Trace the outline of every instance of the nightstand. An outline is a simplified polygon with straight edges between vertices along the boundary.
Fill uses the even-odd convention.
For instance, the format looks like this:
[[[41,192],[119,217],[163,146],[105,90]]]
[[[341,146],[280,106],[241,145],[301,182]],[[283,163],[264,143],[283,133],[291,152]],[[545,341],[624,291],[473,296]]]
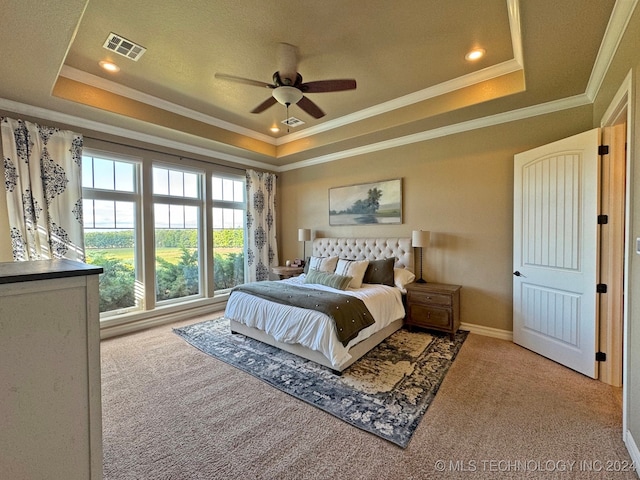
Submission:
[[[432,283],[411,283],[406,286],[407,294],[406,303],[407,313],[405,322],[410,328],[414,326],[448,332],[452,341],[460,325],[460,294],[461,286]]]
[[[299,275],[303,273],[304,267],[282,266],[275,266],[271,268],[272,273],[279,275],[281,279],[284,279]]]

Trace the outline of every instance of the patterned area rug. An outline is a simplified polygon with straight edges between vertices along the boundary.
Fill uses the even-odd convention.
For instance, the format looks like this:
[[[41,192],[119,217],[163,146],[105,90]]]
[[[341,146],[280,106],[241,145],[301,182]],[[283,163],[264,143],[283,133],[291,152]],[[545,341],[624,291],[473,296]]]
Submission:
[[[231,334],[227,320],[220,318],[173,330],[189,343],[204,352],[246,372],[293,396],[319,408],[353,425],[405,448],[424,414],[435,396],[448,370],[467,336],[468,332],[458,331],[454,342],[445,334],[400,330],[392,335],[338,376],[328,369],[315,363],[239,334]]]

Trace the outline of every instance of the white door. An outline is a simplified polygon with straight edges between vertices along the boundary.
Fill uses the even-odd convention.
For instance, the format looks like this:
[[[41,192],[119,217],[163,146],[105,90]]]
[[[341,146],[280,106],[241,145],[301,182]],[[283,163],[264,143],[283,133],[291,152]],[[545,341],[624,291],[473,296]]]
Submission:
[[[595,129],[516,155],[514,165],[514,221],[513,332],[514,342],[592,378],[598,377],[595,355],[597,349],[597,322],[598,228],[597,219],[599,204],[599,158],[600,130]]]

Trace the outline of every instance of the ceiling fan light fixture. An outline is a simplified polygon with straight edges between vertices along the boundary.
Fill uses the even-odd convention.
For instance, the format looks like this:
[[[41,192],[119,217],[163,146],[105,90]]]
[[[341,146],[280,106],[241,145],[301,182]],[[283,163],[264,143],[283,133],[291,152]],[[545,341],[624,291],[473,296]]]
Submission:
[[[301,91],[295,87],[287,86],[281,86],[274,89],[272,93],[273,97],[280,103],[284,105],[291,105],[295,104],[302,99],[303,95]]]
[[[310,94],[330,92],[336,92],[356,89],[356,79],[336,79],[322,80],[303,83],[302,75],[297,71],[297,48],[288,44],[280,44],[279,69],[272,75],[273,83],[271,84],[256,80],[219,73],[215,73],[215,78],[270,89],[272,94],[250,112],[254,114],[260,114],[277,103],[287,106],[287,116],[289,115],[288,107],[295,104],[306,113],[315,119],[320,119],[326,114],[311,100],[303,94]]]

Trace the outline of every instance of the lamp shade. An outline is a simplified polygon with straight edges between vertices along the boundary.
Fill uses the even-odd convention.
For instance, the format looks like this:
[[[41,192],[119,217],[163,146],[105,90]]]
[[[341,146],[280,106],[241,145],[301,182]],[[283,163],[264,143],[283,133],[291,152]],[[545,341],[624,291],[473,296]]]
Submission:
[[[415,247],[420,247],[420,248],[428,246],[430,241],[430,231],[414,230],[412,233],[412,246]]]
[[[309,229],[298,229],[298,240],[301,241],[310,241],[311,239],[311,230]]]

